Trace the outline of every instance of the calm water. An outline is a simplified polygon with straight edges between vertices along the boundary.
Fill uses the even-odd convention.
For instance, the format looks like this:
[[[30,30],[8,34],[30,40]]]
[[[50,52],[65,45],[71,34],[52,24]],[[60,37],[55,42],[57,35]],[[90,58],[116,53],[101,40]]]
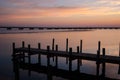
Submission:
[[[55,32],[56,31],[48,32],[47,31],[43,32],[44,31],[37,33],[15,33],[17,32],[16,30],[14,34],[9,31],[9,33],[10,34],[0,34],[0,71],[0,80],[14,80],[14,74],[12,68],[11,53],[12,55],[12,42],[15,42],[17,47],[20,47],[22,41],[25,41],[26,45],[31,44],[32,47],[37,47],[38,42],[40,42],[43,49],[46,49],[46,46],[49,45],[51,46],[52,44],[52,39],[55,38],[55,44],[58,44],[59,48],[59,50],[65,50],[65,42],[67,37],[69,40],[69,47],[72,47],[74,52],[75,50],[76,52],[76,46],[79,46],[79,43],[82,38],[83,42],[83,52],[87,52],[91,53],[96,54],[97,49],[98,41],[101,41],[102,45],[102,48],[106,48],[106,55],[110,55],[117,56],[119,55],[119,50],[120,34],[120,30],[93,30],[91,31],[66,31],[68,32],[63,31]],[[45,74],[39,74],[33,71],[31,77],[29,77],[26,70],[20,70],[20,79],[23,80],[29,79],[30,80],[45,80],[47,79]],[[84,60],[81,69],[82,67],[82,72],[90,74],[95,74],[96,66],[95,62],[89,61]],[[118,65],[108,64],[107,62],[106,71],[106,76],[114,78],[120,79],[120,75],[116,74],[118,73]],[[67,69],[68,67],[68,63],[67,65],[64,58],[59,58],[59,68]],[[46,65],[46,59],[43,55],[42,57],[42,64],[45,65]],[[57,77],[54,76],[53,80],[63,80],[63,78]],[[77,67],[76,65],[75,67],[76,61],[73,61],[73,69],[74,71]],[[35,55],[32,60],[33,63],[37,62],[36,61]],[[3,33],[4,31],[2,29],[0,33]],[[51,62],[54,66],[54,64],[51,59]],[[25,31],[26,30],[22,31],[25,32]],[[6,33],[8,33],[8,32],[4,32]]]

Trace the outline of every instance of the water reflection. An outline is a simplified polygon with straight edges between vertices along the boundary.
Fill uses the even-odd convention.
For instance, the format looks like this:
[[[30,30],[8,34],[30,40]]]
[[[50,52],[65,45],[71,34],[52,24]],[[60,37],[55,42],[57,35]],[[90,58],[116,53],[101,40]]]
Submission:
[[[101,41],[102,43],[102,47],[106,48],[106,55],[112,55],[117,56],[119,55],[118,50],[119,52],[118,47],[119,47],[118,45],[120,41],[120,30],[94,30],[96,31],[91,31],[73,32],[53,32],[35,33],[30,33],[32,34],[27,33],[19,34],[21,33],[15,34],[0,34],[0,52],[1,50],[0,59],[0,63],[2,64],[1,66],[0,73],[2,73],[1,76],[9,77],[9,79],[13,79],[12,76],[12,65],[10,59],[11,61],[11,52],[12,54],[11,44],[12,42],[16,42],[17,43],[16,46],[19,47],[21,46],[21,42],[24,41],[26,42],[26,45],[24,46],[27,46],[27,44],[31,44],[33,48],[34,47],[37,47],[37,43],[40,42],[41,42],[41,48],[46,49],[46,45],[51,45],[52,43],[52,38],[55,38],[55,44],[58,44],[59,46],[59,50],[65,50],[65,39],[68,38],[69,40],[69,47],[73,47],[73,51],[76,51],[76,46],[79,46],[80,39],[84,40],[83,41],[83,52],[89,52],[96,53],[98,41]],[[120,76],[116,73],[118,73],[118,65],[108,64],[107,65],[106,76],[120,79]],[[82,67],[82,72],[91,73],[95,74],[95,67],[94,62],[84,61],[84,63]],[[65,59],[61,58],[59,58],[60,65],[58,65],[62,68],[67,68],[67,65],[64,65],[65,61]],[[23,77],[27,77],[26,76],[24,72],[25,71],[21,71],[22,75],[22,80],[24,80]],[[42,64],[45,64],[45,58],[46,57],[42,56],[43,57],[42,62]],[[74,64],[76,64],[75,60],[73,63]],[[39,75],[36,77],[40,77]],[[35,59],[34,57],[33,62]],[[46,78],[42,79],[44,80]],[[73,68],[75,67],[74,65]],[[88,69],[91,68],[90,70]],[[89,68],[88,66],[89,64]],[[34,76],[36,76],[35,74]],[[3,77],[2,79],[4,79]]]

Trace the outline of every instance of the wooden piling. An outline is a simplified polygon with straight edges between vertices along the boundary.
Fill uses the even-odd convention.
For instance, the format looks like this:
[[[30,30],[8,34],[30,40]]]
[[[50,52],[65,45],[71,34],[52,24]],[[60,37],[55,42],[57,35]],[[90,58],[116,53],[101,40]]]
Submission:
[[[30,51],[31,47],[29,43],[28,48],[28,64],[30,65],[31,63],[31,55]],[[31,65],[30,67],[29,65],[28,75],[31,76],[31,69],[30,71]]]
[[[38,56],[38,64],[41,65],[41,53],[39,53]],[[41,45],[42,44],[38,43],[38,49],[41,49]]]
[[[80,53],[82,53],[82,46],[83,48],[82,44],[83,46],[83,41],[81,39],[80,42]]]
[[[68,37],[66,40],[66,52],[68,52]]]
[[[120,63],[119,65],[118,74],[120,74]],[[119,44],[119,58],[120,56],[120,42]]]
[[[78,57],[77,62],[77,69],[79,73],[80,71],[80,59]],[[77,52],[79,55],[79,46],[77,46]]]
[[[47,53],[48,51],[47,56],[47,67],[51,66],[50,65],[50,56],[49,52],[50,50],[50,46],[47,46]]]
[[[55,40],[53,37],[52,44],[52,49],[54,52],[54,48]]]
[[[69,70],[71,73],[72,69],[72,58],[71,60],[72,54],[72,48],[69,48]]]
[[[100,54],[101,52],[101,42],[99,40],[98,45],[98,50]]]
[[[25,64],[25,54],[26,53],[22,52],[23,57],[23,61]],[[25,48],[25,43],[26,42],[22,41],[22,48]]]
[[[16,55],[15,50],[15,43],[12,44],[13,50],[13,58],[15,58],[15,53]]]
[[[99,73],[100,63],[99,59],[100,57],[100,53],[101,52],[97,51],[97,55],[96,66],[96,74],[97,80],[99,80]]]
[[[80,41],[80,52],[79,52],[81,55],[83,46],[83,41],[81,39]],[[81,67],[82,65],[82,59],[79,59],[80,65]]]
[[[56,63],[55,67],[58,68],[58,57],[56,55]],[[56,51],[58,51],[58,45],[56,45]]]
[[[53,37],[52,44],[52,49],[54,52],[55,43],[55,39]],[[54,60],[54,55],[53,57],[53,62]]]
[[[105,76],[106,68],[105,61],[103,61],[102,64],[102,77],[104,80]],[[103,55],[102,55],[104,59],[105,55],[105,48],[103,48],[102,51]]]
[[[23,40],[22,42],[22,48],[26,47],[25,46],[25,42]]]
[[[68,52],[68,37],[66,40],[66,52]],[[68,64],[68,58],[66,56],[66,64]]]

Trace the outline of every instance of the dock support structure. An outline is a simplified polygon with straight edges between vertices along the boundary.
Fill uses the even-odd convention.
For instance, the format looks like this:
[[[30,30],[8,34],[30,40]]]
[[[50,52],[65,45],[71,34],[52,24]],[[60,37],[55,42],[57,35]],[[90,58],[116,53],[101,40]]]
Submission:
[[[55,43],[55,39],[53,37],[52,44],[52,49],[54,52]],[[54,60],[54,55],[53,57],[53,62]]]
[[[68,37],[66,40],[66,52],[68,52]],[[68,64],[68,57],[66,57],[66,64]]]
[[[48,51],[47,56],[47,68],[48,66],[47,71],[48,74],[47,75],[47,80],[52,80],[52,77],[50,64],[50,58],[51,54],[49,53],[50,49],[50,46],[47,46],[47,53]]]
[[[120,57],[120,42],[119,44],[119,59]],[[120,63],[119,65],[118,74],[120,74]]]
[[[80,64],[81,59],[78,58],[77,61],[77,71],[80,72],[80,66],[81,62]],[[77,52],[79,55],[79,46],[77,46]]]
[[[55,67],[58,68],[58,56],[56,54],[56,60],[55,65],[56,63]],[[56,51],[58,51],[58,45],[56,45]]]
[[[72,69],[72,48],[69,48],[69,70],[71,73]]]
[[[25,52],[22,52],[23,57],[23,61],[25,64]],[[22,41],[22,48],[25,48],[25,43],[26,42]]]
[[[28,48],[28,60],[29,68],[28,75],[31,76],[31,69],[30,71],[31,65],[30,67],[31,61],[31,55],[30,51],[31,47],[29,43]]]
[[[106,69],[105,61],[103,60],[102,63],[102,79],[104,80],[105,79],[105,75]],[[105,48],[103,48],[102,51],[103,55],[102,53],[103,58],[105,57]]]
[[[41,53],[39,53],[38,56],[38,64],[41,65]],[[39,42],[38,44],[38,48],[40,51],[41,47],[41,44]]]
[[[79,52],[81,55],[83,46],[83,41],[81,39],[80,41],[80,52]],[[82,59],[80,59],[80,60],[79,63],[80,61],[80,66],[82,66]]]
[[[99,80],[99,73],[100,63],[99,59],[100,57],[100,53],[101,52],[97,51],[97,55],[96,66],[96,74],[97,80]]]

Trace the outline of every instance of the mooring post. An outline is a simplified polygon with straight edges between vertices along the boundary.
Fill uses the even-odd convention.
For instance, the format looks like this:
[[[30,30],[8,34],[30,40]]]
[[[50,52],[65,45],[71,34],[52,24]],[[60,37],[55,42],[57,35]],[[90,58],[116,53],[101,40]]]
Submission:
[[[66,52],[68,52],[68,37],[66,40]]]
[[[77,62],[77,69],[79,73],[80,71],[80,59],[78,57]],[[77,46],[77,52],[79,55],[79,46]]]
[[[101,52],[101,42],[99,40],[98,45],[98,50],[100,54]]]
[[[52,49],[54,52],[54,47],[55,39],[53,37],[52,44]]]
[[[49,69],[50,63],[50,55],[49,50],[50,52],[50,46],[47,46],[47,66]]]
[[[58,68],[58,58],[56,54],[56,68]],[[56,45],[56,51],[58,51],[58,45]]]
[[[66,52],[68,52],[68,37],[66,40]],[[66,56],[66,64],[68,64],[68,58]]]
[[[69,70],[71,73],[72,69],[72,48],[69,48]]]
[[[22,56],[23,54],[22,58],[23,56],[23,61],[25,64],[25,54],[23,50]],[[25,48],[25,43],[26,42],[22,41],[22,48]]]
[[[83,43],[82,39],[81,41],[80,39],[80,55],[82,53]],[[80,61],[80,66],[82,66],[82,59],[78,60]]]
[[[97,55],[96,66],[97,66],[96,70],[96,74],[97,80],[99,80],[99,72],[100,64],[99,57],[100,59],[100,54],[99,50],[97,51]]]
[[[29,43],[28,48],[28,59],[29,69],[28,74],[30,77],[31,73],[31,69],[30,71],[31,65],[30,67],[31,61],[31,51],[30,53],[31,47]]]
[[[38,64],[41,65],[41,53],[39,53],[38,56]],[[38,48],[40,51],[41,47],[41,43],[38,43]]]
[[[120,42],[119,44],[119,59],[120,57]],[[120,74],[120,63],[119,65],[118,74]]]
[[[13,50],[13,55],[12,53],[13,59],[15,59],[15,54],[16,56],[15,49],[15,43],[12,44]]]
[[[52,44],[52,49],[54,52],[55,40],[53,37]],[[54,55],[53,57],[53,62],[54,60]]]
[[[104,59],[103,60],[102,65],[102,77],[104,80],[105,77],[106,67]],[[102,54],[103,58],[106,57],[105,56],[105,48],[103,48],[102,50],[103,56]]]
[[[81,39],[80,42],[80,53],[82,53],[82,46],[83,48],[82,44],[83,46],[83,41]]]

